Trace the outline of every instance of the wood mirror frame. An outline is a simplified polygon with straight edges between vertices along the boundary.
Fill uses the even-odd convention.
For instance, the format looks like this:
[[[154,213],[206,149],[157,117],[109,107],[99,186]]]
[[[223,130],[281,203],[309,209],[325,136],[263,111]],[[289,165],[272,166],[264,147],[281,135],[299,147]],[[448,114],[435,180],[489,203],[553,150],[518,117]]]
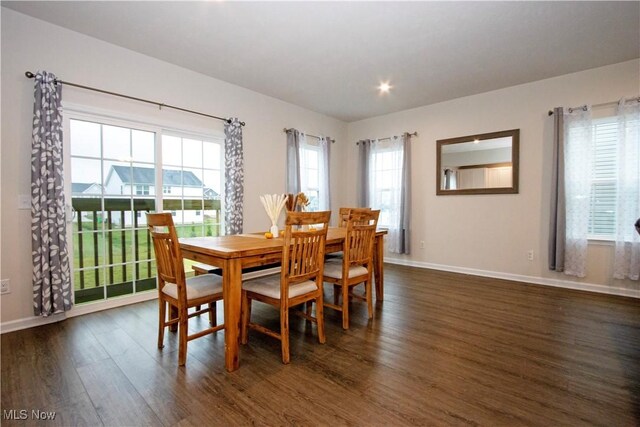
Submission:
[[[519,175],[519,129],[514,129],[502,131],[447,139],[437,140],[436,195],[459,195],[482,194],[509,194],[518,193]],[[472,143],[478,140],[477,144],[482,144],[482,140],[490,140],[511,137],[511,186],[484,187],[453,189],[443,189],[443,163],[442,159],[444,147],[454,144]],[[487,162],[483,164],[476,164],[469,166],[464,166],[460,169],[477,168],[484,168],[488,169],[509,166],[509,162],[504,163],[498,162]]]

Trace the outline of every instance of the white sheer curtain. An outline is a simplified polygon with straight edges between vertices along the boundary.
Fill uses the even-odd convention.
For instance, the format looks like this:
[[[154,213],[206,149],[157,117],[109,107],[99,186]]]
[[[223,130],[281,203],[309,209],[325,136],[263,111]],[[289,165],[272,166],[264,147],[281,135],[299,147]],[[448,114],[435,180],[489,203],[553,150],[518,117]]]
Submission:
[[[593,127],[590,107],[575,109],[567,109],[564,114],[565,132],[565,181],[566,203],[566,227],[565,274],[580,277],[584,277],[586,273],[586,265],[588,238],[587,239],[590,211],[592,156],[593,147],[592,140]]]
[[[633,225],[640,215],[640,103],[637,98],[630,102],[622,99],[618,106],[618,172],[616,234],[614,266],[614,278],[638,280],[640,275],[640,238]]]
[[[370,145],[369,162],[369,200],[372,208],[381,210],[378,223],[380,227],[388,228],[388,236],[386,244],[386,248],[389,252],[396,253],[400,252],[401,214],[403,159],[404,153],[402,139],[398,137],[393,137],[387,140],[373,140]]]
[[[330,175],[330,155],[331,139],[327,137],[320,137],[318,142],[319,146],[319,164],[320,168],[319,173],[319,210],[322,211],[331,210]]]

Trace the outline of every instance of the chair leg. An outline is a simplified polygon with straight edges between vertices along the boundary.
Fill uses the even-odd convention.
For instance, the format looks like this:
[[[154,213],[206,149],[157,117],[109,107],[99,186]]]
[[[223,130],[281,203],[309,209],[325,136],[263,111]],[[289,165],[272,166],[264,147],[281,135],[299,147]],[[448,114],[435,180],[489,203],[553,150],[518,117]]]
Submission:
[[[179,313],[180,318],[179,325],[179,366],[184,366],[186,362],[187,352],[188,321],[188,312],[186,308],[183,308]]]
[[[372,319],[373,317],[373,313],[372,292],[372,282],[371,278],[365,282],[365,290],[367,306],[368,314],[368,319]]]
[[[197,305],[195,308],[196,311],[200,311],[201,307],[200,305]],[[198,317],[200,316],[199,314]]]
[[[306,314],[309,316],[313,315],[312,314],[313,301],[311,300],[310,300],[306,302]]]
[[[159,349],[163,348],[163,342],[165,326],[166,316],[166,303],[161,297],[158,301],[159,305],[159,309],[158,342],[158,347]]]
[[[217,302],[213,302],[209,303],[209,312],[208,310],[209,318],[209,322],[211,326],[217,326]]]
[[[282,305],[280,311],[280,321],[281,325],[280,332],[282,355],[282,360],[284,364],[288,364],[290,362],[289,339],[289,316],[288,309]]]
[[[320,343],[323,344],[326,342],[326,339],[324,327],[324,323],[323,302],[322,297],[320,297],[315,300],[316,304],[316,317],[318,333],[318,338]]]
[[[348,294],[349,292],[349,286],[345,283],[342,287],[342,319],[343,323],[342,327],[346,330],[349,329],[349,298]]]
[[[333,286],[333,294],[334,304],[337,305],[338,305],[339,301],[339,285],[335,284]]]
[[[248,341],[248,325],[250,320],[251,310],[251,299],[248,298],[246,292],[242,292],[241,311],[241,343],[245,345]]]
[[[170,311],[169,309],[170,315],[170,321],[179,317],[178,308],[170,304],[169,303]],[[179,324],[175,323],[169,326],[171,332],[175,332],[178,331],[178,325]]]

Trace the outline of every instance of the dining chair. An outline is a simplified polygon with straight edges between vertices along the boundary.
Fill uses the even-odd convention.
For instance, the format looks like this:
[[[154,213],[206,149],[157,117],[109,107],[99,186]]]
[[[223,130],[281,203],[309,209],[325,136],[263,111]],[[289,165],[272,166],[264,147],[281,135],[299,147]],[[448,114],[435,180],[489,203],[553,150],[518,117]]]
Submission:
[[[368,319],[373,318],[372,287],[373,258],[374,241],[380,210],[357,210],[352,209],[347,217],[346,234],[343,249],[343,260],[332,260],[325,263],[324,274],[324,281],[334,284],[334,300],[333,304],[325,302],[325,306],[342,312],[342,326],[345,330],[349,328],[349,299],[354,298],[367,301]],[[364,295],[353,294],[353,287],[364,283],[365,291]],[[341,295],[341,304],[337,303]]]
[[[331,212],[302,212],[288,211],[286,216],[284,239],[282,251],[282,265],[280,274],[244,281],[242,287],[242,306],[241,339],[242,344],[248,343],[248,329],[252,329],[280,340],[283,364],[290,363],[289,336],[289,308],[306,303],[315,302],[315,318],[311,314],[311,306],[307,304],[307,310],[294,312],[316,324],[320,344],[325,342],[323,307],[323,271],[326,236]],[[276,332],[256,323],[251,323],[251,308],[253,299],[279,308],[280,316],[280,331]]]
[[[188,341],[225,329],[224,324],[216,325],[216,302],[223,299],[222,280],[220,276],[212,274],[200,274],[186,279],[183,259],[171,213],[147,214],[147,223],[153,242],[157,267],[158,287],[159,317],[158,348],[163,348],[164,330],[168,326],[173,333],[178,329],[179,339],[178,362],[180,366],[185,365],[186,361]],[[191,335],[188,334],[188,324],[189,318],[199,315],[208,311],[210,327]],[[189,313],[188,309],[194,307],[196,312]],[[207,304],[208,308],[200,309],[199,307]],[[167,317],[167,304],[169,308],[169,321]]]

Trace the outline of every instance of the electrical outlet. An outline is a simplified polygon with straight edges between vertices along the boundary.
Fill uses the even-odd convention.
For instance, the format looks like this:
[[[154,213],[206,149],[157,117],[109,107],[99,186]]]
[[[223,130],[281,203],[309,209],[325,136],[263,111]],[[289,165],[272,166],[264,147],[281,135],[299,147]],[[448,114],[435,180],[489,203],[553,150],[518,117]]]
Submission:
[[[0,281],[0,294],[5,294],[10,293],[10,280],[8,279],[3,279],[1,280]]]
[[[425,241],[420,241],[420,248],[423,249],[425,248]]]
[[[531,249],[527,252],[527,257],[529,261],[533,261],[534,259],[534,251],[535,250]]]

